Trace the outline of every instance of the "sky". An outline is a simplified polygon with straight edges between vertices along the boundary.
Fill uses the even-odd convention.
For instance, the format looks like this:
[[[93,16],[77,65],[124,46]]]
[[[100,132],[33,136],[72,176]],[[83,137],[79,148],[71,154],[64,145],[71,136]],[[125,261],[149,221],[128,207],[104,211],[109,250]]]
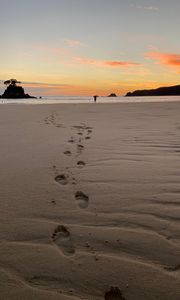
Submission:
[[[151,88],[180,84],[180,40],[179,36],[180,20],[180,0],[151,0],[147,1],[141,0],[32,0],[17,0],[5,1],[0,0],[0,39],[1,43],[0,50],[0,92],[4,90],[3,81],[12,78],[22,81],[24,87],[26,91],[38,96],[61,95],[80,95],[88,96],[96,94],[105,95],[112,93],[123,96],[126,92],[138,89]]]

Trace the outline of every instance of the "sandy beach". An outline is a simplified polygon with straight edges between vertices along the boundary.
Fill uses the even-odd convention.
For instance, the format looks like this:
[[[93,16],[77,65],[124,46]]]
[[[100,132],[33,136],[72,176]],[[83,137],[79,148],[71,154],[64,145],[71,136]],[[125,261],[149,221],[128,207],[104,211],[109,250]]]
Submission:
[[[180,300],[180,139],[180,102],[168,102],[166,103],[91,104],[27,105],[1,105],[0,114],[0,169],[0,300],[47,300],[82,300]],[[119,294],[113,293],[116,287],[120,290]]]

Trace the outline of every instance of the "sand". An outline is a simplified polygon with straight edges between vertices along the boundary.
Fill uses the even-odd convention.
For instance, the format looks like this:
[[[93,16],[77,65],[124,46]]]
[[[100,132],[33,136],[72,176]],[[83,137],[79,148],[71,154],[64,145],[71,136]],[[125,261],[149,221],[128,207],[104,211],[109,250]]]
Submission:
[[[1,105],[0,110],[0,187],[0,299],[5,300],[55,299],[68,300],[104,300],[180,300],[180,139],[180,102],[163,103],[106,104],[18,105]]]

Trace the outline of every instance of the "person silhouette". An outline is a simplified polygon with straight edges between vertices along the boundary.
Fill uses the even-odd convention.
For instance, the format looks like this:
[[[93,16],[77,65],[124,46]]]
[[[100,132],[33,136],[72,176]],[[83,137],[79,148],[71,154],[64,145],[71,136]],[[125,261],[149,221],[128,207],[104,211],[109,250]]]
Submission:
[[[94,95],[93,97],[94,99],[94,101],[95,103],[98,96],[96,95]]]

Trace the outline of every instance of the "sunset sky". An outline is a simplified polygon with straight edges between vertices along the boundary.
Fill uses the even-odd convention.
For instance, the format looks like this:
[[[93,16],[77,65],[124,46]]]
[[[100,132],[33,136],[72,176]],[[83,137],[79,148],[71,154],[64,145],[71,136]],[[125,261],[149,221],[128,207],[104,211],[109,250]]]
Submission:
[[[145,88],[151,88],[160,86],[180,84],[180,39],[179,35],[180,27],[180,0],[152,0],[148,1],[138,0],[40,0],[19,0],[5,1],[0,0],[0,37],[1,41],[0,52],[1,65],[0,70],[0,92],[4,89],[2,81],[12,78],[22,81],[27,92],[36,95],[91,95],[95,94],[106,95],[112,92],[122,95],[128,91]]]

